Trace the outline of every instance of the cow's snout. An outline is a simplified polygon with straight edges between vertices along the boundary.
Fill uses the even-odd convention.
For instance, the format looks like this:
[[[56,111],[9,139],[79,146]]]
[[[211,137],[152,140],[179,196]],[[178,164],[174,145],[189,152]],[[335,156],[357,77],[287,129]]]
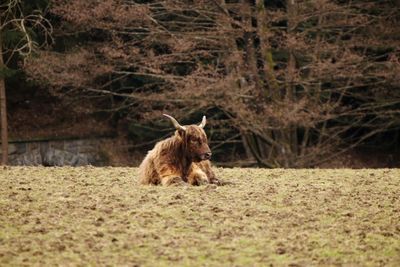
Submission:
[[[210,152],[206,152],[204,155],[204,159],[208,160],[212,158],[211,157],[212,153]]]

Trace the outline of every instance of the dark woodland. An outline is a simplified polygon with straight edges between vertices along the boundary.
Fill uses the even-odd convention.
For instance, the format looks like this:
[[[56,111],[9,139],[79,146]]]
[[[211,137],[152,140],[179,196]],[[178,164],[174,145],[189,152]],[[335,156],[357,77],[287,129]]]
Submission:
[[[73,137],[106,137],[111,141],[102,148],[109,165],[136,165],[156,142],[172,134],[173,128],[162,114],[171,114],[183,124],[198,123],[205,114],[208,121],[206,129],[214,161],[221,166],[255,166],[271,168],[346,167],[399,167],[400,161],[400,1],[320,0],[311,1],[217,0],[176,1],[140,0],[6,0],[1,3],[0,54],[0,78],[3,164],[7,161],[7,143],[20,140]]]

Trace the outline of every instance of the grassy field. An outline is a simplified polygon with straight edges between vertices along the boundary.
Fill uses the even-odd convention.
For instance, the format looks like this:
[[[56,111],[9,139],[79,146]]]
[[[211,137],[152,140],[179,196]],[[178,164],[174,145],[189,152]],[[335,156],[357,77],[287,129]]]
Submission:
[[[136,184],[136,168],[73,168],[10,167],[0,169],[0,266],[7,266],[89,266],[109,265],[142,266],[291,266],[329,265],[362,266],[400,266],[400,169],[358,170],[306,170],[216,169],[217,174],[227,184],[218,187],[211,185],[196,187],[169,187],[141,186]]]

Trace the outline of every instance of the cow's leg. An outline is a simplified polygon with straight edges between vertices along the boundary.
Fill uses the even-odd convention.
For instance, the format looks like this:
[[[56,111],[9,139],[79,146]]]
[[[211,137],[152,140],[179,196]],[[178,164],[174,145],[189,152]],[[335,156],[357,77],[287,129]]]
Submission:
[[[162,176],[160,177],[161,181],[161,184],[166,186],[173,185],[184,185],[185,183],[182,178],[178,175],[168,175],[166,176]]]
[[[202,171],[196,164],[192,164],[192,167],[188,175],[188,180],[189,184],[194,185],[201,185],[209,183],[209,180],[205,172]]]
[[[160,182],[161,184],[166,186],[173,185],[180,185],[185,184],[185,183],[179,170],[180,169],[175,168],[169,164],[163,164],[159,167],[158,171]]]
[[[213,184],[220,185],[222,184],[218,178],[216,176],[212,169],[211,164],[209,160],[205,160],[207,161],[202,161],[196,164],[207,176],[209,183]]]
[[[209,180],[211,184],[222,185],[221,181],[217,178],[212,170],[210,170]]]

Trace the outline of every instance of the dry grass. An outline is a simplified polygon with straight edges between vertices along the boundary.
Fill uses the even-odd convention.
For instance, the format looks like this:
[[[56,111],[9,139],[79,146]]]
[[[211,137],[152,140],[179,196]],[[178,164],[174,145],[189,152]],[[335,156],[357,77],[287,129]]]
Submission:
[[[140,186],[135,183],[136,168],[65,168],[13,167],[0,170],[0,266],[106,265],[151,266],[169,266],[176,264],[183,266],[263,266],[270,264],[277,266],[343,265],[360,266],[400,266],[400,169],[358,170],[306,170],[218,169],[217,173],[227,184],[218,188],[212,185],[197,187],[162,187]]]

